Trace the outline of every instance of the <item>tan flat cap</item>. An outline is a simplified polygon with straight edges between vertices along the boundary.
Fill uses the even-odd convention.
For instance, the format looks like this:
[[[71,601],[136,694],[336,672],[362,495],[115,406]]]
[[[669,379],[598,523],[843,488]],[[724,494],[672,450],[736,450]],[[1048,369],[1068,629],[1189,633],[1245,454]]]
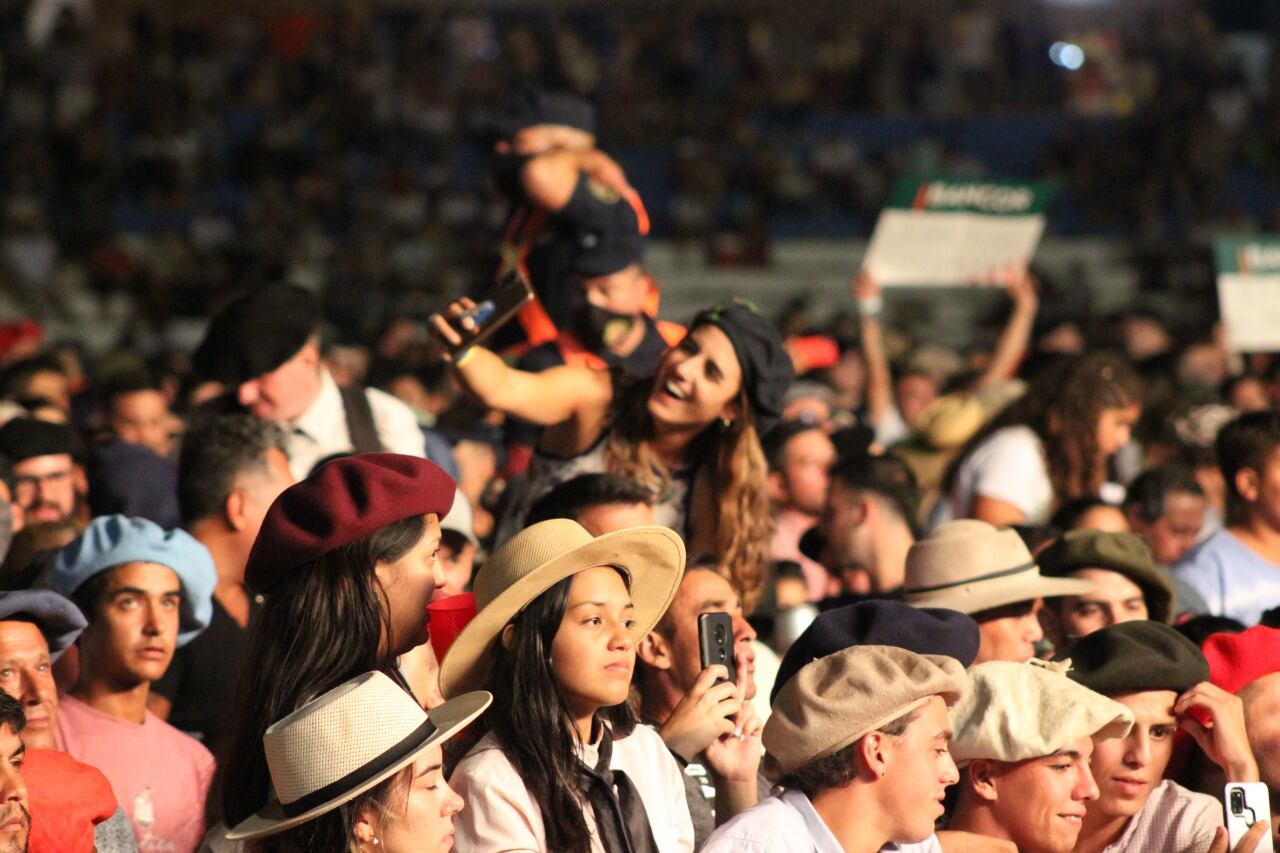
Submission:
[[[1093,590],[1092,582],[1079,579],[1043,577],[1032,556],[1016,532],[1009,528],[997,528],[980,520],[962,519],[940,525],[925,538],[912,545],[907,554],[904,586],[905,600],[912,606],[946,608],[969,614],[1022,601],[1066,595],[1080,595]]]
[[[787,681],[774,700],[772,713],[763,731],[763,743],[773,760],[769,764],[769,775],[778,778],[817,758],[826,757],[924,704],[932,695],[941,695],[950,706],[965,692],[967,680],[963,666],[955,659],[939,655],[920,655],[895,646],[867,645],[851,647],[808,663]]]
[[[1126,736],[1133,723],[1133,714],[1127,707],[1080,685],[1066,676],[1070,661],[1051,664],[1036,660],[1021,663],[993,661],[975,665],[969,669],[969,689],[949,712],[954,732],[950,752],[959,767],[979,758],[1012,762],[1051,755],[1083,737],[1109,738]]]

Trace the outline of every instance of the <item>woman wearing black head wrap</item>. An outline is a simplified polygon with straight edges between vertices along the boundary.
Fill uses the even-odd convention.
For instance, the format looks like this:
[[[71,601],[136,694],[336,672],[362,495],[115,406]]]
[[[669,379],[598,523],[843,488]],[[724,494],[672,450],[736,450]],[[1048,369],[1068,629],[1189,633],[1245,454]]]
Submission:
[[[681,532],[693,552],[716,552],[722,569],[747,601],[754,601],[768,554],[771,518],[766,490],[767,466],[758,439],[780,415],[783,395],[795,374],[776,327],[749,304],[734,298],[697,314],[685,339],[665,355],[652,379],[638,380],[576,366],[557,367],[537,374],[511,369],[496,354],[473,345],[455,364],[460,381],[486,406],[546,427],[523,493],[513,502],[499,533],[499,540],[516,532],[531,501],[556,484],[582,473],[608,471],[623,474],[649,486],[656,496],[655,520]],[[463,335],[441,315],[432,317],[434,333],[442,343],[455,348],[463,343]],[[471,307],[470,300],[459,300],[445,314],[456,319]]]

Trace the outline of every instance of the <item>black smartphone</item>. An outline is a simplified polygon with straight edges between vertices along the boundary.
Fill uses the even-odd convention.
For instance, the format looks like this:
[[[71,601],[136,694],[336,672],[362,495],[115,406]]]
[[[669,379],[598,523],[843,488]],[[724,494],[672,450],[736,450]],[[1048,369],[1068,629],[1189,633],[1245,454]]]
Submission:
[[[463,338],[463,343],[449,353],[456,360],[471,347],[481,342],[513,317],[525,304],[533,299],[534,295],[532,288],[522,273],[515,269],[498,281],[488,295],[477,302],[475,306],[457,318],[450,320],[451,325],[458,329]],[[470,318],[476,325],[470,330],[463,329],[462,320]]]
[[[726,680],[736,682],[736,666],[732,617],[726,612],[709,612],[698,615],[698,623],[701,666],[703,670],[712,665],[719,664],[725,666],[728,671],[728,679],[717,679],[717,684]]]

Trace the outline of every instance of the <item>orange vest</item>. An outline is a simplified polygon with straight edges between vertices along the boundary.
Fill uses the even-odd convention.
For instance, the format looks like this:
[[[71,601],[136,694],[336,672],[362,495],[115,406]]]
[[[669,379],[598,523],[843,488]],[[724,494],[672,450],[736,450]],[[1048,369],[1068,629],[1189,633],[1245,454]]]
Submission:
[[[514,269],[519,269],[529,281],[527,260],[538,235],[547,223],[548,213],[522,204],[516,210],[509,221],[502,240],[498,279]],[[538,298],[536,296],[518,312],[517,317],[526,335],[529,349],[557,339],[558,330]],[[648,214],[638,193],[632,191],[623,195],[636,213],[639,234],[648,235],[650,225]],[[656,316],[658,308],[658,296],[655,282],[644,310],[652,317]]]

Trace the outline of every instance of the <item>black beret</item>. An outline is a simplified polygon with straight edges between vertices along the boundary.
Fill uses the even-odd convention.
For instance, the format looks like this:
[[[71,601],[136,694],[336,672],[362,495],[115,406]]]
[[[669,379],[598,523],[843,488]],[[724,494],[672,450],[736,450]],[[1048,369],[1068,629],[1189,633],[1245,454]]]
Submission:
[[[1063,578],[1080,569],[1097,568],[1117,572],[1127,577],[1142,589],[1147,604],[1149,619],[1166,623],[1171,622],[1175,609],[1174,592],[1170,581],[1156,564],[1150,548],[1142,538],[1131,533],[1078,529],[1069,531],[1038,555],[1037,560],[1043,575]]]
[[[771,703],[785,683],[800,669],[812,661],[854,646],[867,645],[895,646],[920,654],[950,656],[967,668],[977,656],[980,639],[978,625],[971,617],[952,610],[936,608],[918,608],[900,602],[876,599],[840,607],[821,613],[788,649],[781,662],[770,697]]]
[[[596,110],[589,101],[569,93],[531,90],[523,90],[511,96],[502,115],[493,122],[491,129],[502,137],[510,137],[523,128],[539,125],[558,125],[571,127],[592,134],[596,132]]]
[[[196,377],[236,385],[275,370],[297,353],[322,324],[319,300],[304,288],[286,284],[272,284],[237,299],[228,305],[211,323],[192,360]]]
[[[591,278],[611,275],[643,260],[645,238],[637,232],[629,234],[617,234],[586,232],[578,240],[578,251],[574,259],[573,268],[576,274],[585,278]]]
[[[27,417],[12,418],[0,428],[0,453],[14,463],[41,456],[65,454],[77,456],[83,451],[77,432],[65,425]]]
[[[1109,695],[1158,690],[1169,690],[1180,693],[1210,678],[1209,666],[1204,655],[1196,645],[1170,626],[1149,620],[1136,620],[1116,624],[1093,632],[1072,642],[1058,654],[1058,660],[1071,659],[1069,677],[1096,692]]]
[[[794,367],[775,324],[764,317],[749,303],[736,297],[699,312],[690,327],[691,331],[699,326],[714,325],[724,332],[733,346],[742,370],[742,383],[752,408],[753,421],[758,434],[764,434],[776,423],[782,412],[784,395],[795,378]]]

